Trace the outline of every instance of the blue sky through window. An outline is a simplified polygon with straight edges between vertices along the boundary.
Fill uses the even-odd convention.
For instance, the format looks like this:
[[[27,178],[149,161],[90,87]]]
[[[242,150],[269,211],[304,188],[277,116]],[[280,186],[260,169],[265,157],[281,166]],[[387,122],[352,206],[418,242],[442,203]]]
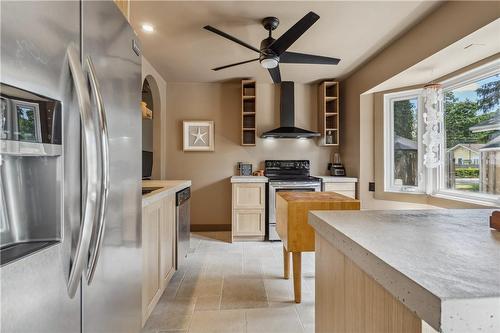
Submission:
[[[471,101],[477,101],[478,98],[476,93],[476,89],[487,83],[488,83],[499,80],[500,79],[500,75],[495,75],[472,83],[462,87],[453,90],[454,96],[457,97],[460,102],[464,101],[467,99]]]

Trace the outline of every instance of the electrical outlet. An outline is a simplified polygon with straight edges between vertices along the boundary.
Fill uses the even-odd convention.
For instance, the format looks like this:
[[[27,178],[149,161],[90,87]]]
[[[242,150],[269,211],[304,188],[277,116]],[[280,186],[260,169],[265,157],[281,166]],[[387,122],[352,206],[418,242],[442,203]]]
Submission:
[[[368,190],[372,192],[375,192],[375,182],[369,182],[369,188]]]

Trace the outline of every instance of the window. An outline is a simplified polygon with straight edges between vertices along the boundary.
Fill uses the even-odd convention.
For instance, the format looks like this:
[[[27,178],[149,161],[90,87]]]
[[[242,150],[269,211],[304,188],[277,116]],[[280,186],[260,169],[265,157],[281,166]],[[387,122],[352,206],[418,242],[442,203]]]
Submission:
[[[500,79],[500,75],[496,73],[487,73],[483,75],[471,76],[457,81],[444,88],[444,102],[445,142],[446,156],[443,171],[443,181],[441,189],[471,194],[500,195]]]
[[[425,149],[422,142],[422,136],[425,130],[422,119],[423,107],[422,90],[415,90],[384,95],[384,131],[385,191],[428,193],[432,195],[497,205],[500,204],[500,60],[491,63],[442,83],[444,97],[442,102],[444,135],[439,156],[439,168],[429,169],[423,165],[423,156]]]
[[[421,115],[420,107],[421,103],[421,99],[419,95],[419,91],[401,93],[385,95],[386,113],[385,111],[386,127],[386,131],[385,135],[386,139],[386,182],[385,187],[387,191],[405,191],[412,192],[419,191],[421,186],[419,176],[421,173],[421,156],[419,147],[420,143],[420,131],[419,127]]]

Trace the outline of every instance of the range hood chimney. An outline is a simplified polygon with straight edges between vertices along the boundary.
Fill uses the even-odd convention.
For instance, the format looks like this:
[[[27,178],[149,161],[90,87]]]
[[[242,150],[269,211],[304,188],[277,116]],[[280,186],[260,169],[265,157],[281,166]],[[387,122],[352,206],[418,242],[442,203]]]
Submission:
[[[294,98],[294,82],[288,81],[283,81],[280,88],[281,92],[280,101],[280,127],[263,133],[260,137],[265,138],[285,138],[289,139],[306,138],[310,138],[320,136],[320,133],[307,130],[295,127]]]

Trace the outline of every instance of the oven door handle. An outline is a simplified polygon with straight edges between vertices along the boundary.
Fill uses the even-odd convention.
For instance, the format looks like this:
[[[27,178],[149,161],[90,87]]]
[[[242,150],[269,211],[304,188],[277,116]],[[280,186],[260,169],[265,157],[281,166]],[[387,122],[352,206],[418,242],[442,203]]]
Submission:
[[[306,188],[317,187],[321,187],[321,183],[310,183],[292,184],[288,183],[286,184],[269,184],[269,186],[277,189],[284,188]]]

